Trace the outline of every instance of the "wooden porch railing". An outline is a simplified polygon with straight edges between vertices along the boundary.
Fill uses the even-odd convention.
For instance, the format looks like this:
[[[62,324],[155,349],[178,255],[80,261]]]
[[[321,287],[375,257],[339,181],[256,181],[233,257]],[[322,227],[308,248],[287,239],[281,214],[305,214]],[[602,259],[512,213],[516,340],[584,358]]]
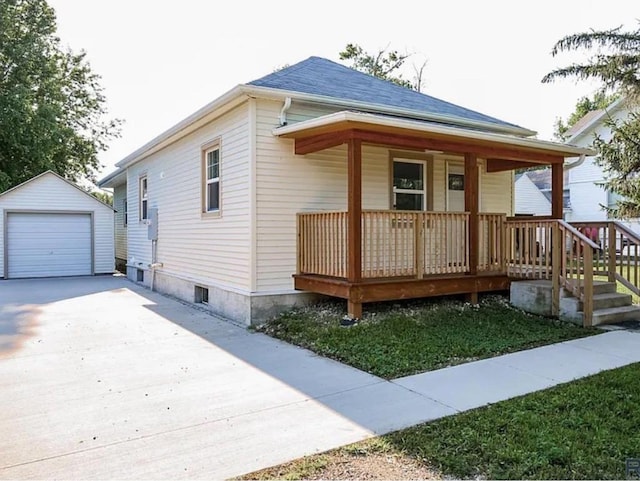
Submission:
[[[507,250],[506,257],[507,271],[510,277],[537,279],[551,279],[552,273],[552,260],[551,256],[552,248],[552,233],[556,221],[549,219],[532,219],[514,220],[505,222],[505,231]]]
[[[463,274],[470,271],[469,257],[469,212],[436,212],[367,210],[362,213],[362,279],[389,278],[421,278],[432,275]],[[297,218],[298,240],[297,270],[298,274],[313,274],[343,278],[347,277],[347,212],[315,212],[311,213],[298,213]],[[505,240],[504,232],[505,214],[479,214],[479,253],[478,272],[505,273]]]
[[[311,213],[297,213],[297,273],[308,273],[343,278],[347,276],[347,212],[315,212]]]
[[[509,276],[516,278],[551,279],[553,287],[553,313],[557,315],[559,311],[560,288],[565,288],[583,303],[584,326],[592,325],[593,303],[594,252],[599,251],[599,246],[575,228],[561,220],[514,219],[506,222],[508,252],[507,253],[507,267]]]
[[[478,267],[478,271],[483,272],[495,272],[502,273],[506,271],[506,263],[507,241],[505,225],[506,219],[506,214],[484,213],[479,213],[479,235],[480,243]]]
[[[596,275],[606,276],[610,282],[619,282],[636,295],[640,297],[640,289],[639,285],[640,277],[640,236],[618,221],[603,221],[599,222],[571,222],[571,225],[577,229],[599,246],[594,255],[594,271]]]

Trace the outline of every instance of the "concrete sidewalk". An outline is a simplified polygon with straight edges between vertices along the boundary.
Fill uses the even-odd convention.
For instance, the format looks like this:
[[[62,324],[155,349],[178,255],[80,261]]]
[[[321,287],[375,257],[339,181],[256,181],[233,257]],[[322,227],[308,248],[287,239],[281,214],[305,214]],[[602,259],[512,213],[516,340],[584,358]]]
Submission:
[[[227,478],[406,427],[548,387],[605,370],[640,361],[640,333],[617,331],[413,376],[389,382],[260,334],[254,334],[119,278],[86,278],[0,282],[0,479],[216,479]]]

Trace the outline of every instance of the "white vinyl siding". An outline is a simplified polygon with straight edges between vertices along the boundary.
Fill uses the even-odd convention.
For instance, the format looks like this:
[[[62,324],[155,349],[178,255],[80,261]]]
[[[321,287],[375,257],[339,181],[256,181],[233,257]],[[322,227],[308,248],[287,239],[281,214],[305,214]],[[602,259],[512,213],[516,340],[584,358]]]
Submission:
[[[328,210],[345,210],[347,201],[347,147],[342,146],[303,156],[294,155],[294,140],[275,138],[271,132],[278,124],[281,102],[258,100],[257,105],[256,137],[257,224],[256,228],[257,248],[256,285],[259,292],[280,292],[294,289],[292,277],[296,268],[296,212]],[[362,183],[363,209],[391,209],[391,166],[389,149],[364,144],[362,154]],[[481,210],[488,212],[502,212],[512,216],[512,176],[510,172],[491,174],[484,173],[484,163],[481,167]],[[434,210],[445,211],[445,159],[435,158],[433,164],[433,189]],[[294,118],[302,120],[307,116],[298,108]],[[485,184],[492,192],[484,192]],[[292,120],[295,115],[288,115],[288,120]]]
[[[551,215],[551,203],[547,198],[525,173],[515,182],[515,214],[538,215]]]
[[[127,224],[125,220],[129,204],[127,198],[126,184],[122,184],[114,188],[113,205],[116,210],[115,217],[115,257],[119,259],[126,260],[127,258]]]
[[[7,213],[7,240],[8,278],[26,278],[88,275],[92,274],[91,221],[91,214],[27,213],[17,213]]]
[[[0,233],[4,232],[4,211],[26,211],[93,212],[94,216],[94,272],[97,274],[113,272],[115,260],[114,251],[114,213],[112,209],[54,175],[50,173],[36,178],[20,187],[0,196]],[[4,276],[4,256],[0,254],[0,276]],[[4,252],[4,236],[0,234],[0,253]]]
[[[128,205],[138,205],[138,178],[145,174],[148,180],[149,208],[158,208],[158,232],[157,257],[162,266],[158,272],[204,285],[211,285],[247,293],[250,288],[250,210],[249,199],[250,183],[249,108],[245,103],[185,137],[137,163],[127,169]],[[222,215],[216,218],[202,213],[202,147],[219,138],[221,169],[221,197]],[[151,242],[147,237],[147,225],[130,221],[127,229],[128,241],[128,265],[146,269],[151,261]]]
[[[513,216],[513,198],[514,194],[513,179],[513,172],[509,171],[490,173],[486,172],[485,162],[481,160],[480,169],[480,204],[479,208],[480,212],[493,213],[504,213],[508,216]]]
[[[570,221],[595,221],[607,219],[607,215],[600,205],[607,205],[608,201],[607,191],[598,184],[604,181],[605,175],[601,167],[596,164],[595,157],[587,157],[582,164],[570,170],[568,186],[571,206],[571,211],[565,217]],[[606,140],[611,139],[611,131],[605,124],[605,117],[597,123],[586,130],[578,137],[571,140],[572,144],[583,147],[591,147],[596,134]],[[612,114],[613,118],[618,121],[626,119],[628,115],[628,109],[621,108]]]

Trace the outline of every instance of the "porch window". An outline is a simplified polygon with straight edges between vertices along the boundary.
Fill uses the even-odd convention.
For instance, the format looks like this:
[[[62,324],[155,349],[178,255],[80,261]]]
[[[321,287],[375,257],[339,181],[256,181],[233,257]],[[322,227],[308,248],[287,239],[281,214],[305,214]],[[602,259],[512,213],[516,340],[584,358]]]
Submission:
[[[403,161],[393,160],[393,188],[394,208],[397,210],[425,210],[426,188],[425,176],[426,168],[426,162],[417,160],[407,160],[403,159]]]

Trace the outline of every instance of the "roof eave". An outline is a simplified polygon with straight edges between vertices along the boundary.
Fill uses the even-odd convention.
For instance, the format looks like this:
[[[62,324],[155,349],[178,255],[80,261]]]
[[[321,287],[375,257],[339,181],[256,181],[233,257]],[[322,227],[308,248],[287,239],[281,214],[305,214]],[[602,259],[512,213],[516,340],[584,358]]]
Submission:
[[[97,183],[98,187],[103,188],[114,188],[119,185],[126,183],[126,170],[119,168],[110,174],[101,179]]]
[[[213,101],[209,103],[162,133],[114,165],[119,168],[126,168],[173,143],[204,124],[215,118],[217,112],[223,109],[229,110],[234,107],[241,104],[246,98],[243,86],[238,85]]]
[[[470,139],[494,142],[515,146],[543,150],[567,157],[586,155],[595,155],[595,151],[591,149],[565,144],[541,140],[510,136],[497,133],[492,133],[447,126],[430,124],[414,120],[400,119],[345,111],[332,114],[273,129],[271,134],[281,137],[292,137],[301,132],[346,122],[368,123],[373,125],[419,131],[422,132],[462,137]]]
[[[589,130],[595,125],[601,121],[604,117],[616,111],[621,107],[625,100],[624,97],[620,97],[612,103],[607,107],[603,109],[600,115],[596,116],[589,122],[584,125],[576,132],[572,136],[567,139],[566,143],[571,143],[575,141],[581,137]]]

